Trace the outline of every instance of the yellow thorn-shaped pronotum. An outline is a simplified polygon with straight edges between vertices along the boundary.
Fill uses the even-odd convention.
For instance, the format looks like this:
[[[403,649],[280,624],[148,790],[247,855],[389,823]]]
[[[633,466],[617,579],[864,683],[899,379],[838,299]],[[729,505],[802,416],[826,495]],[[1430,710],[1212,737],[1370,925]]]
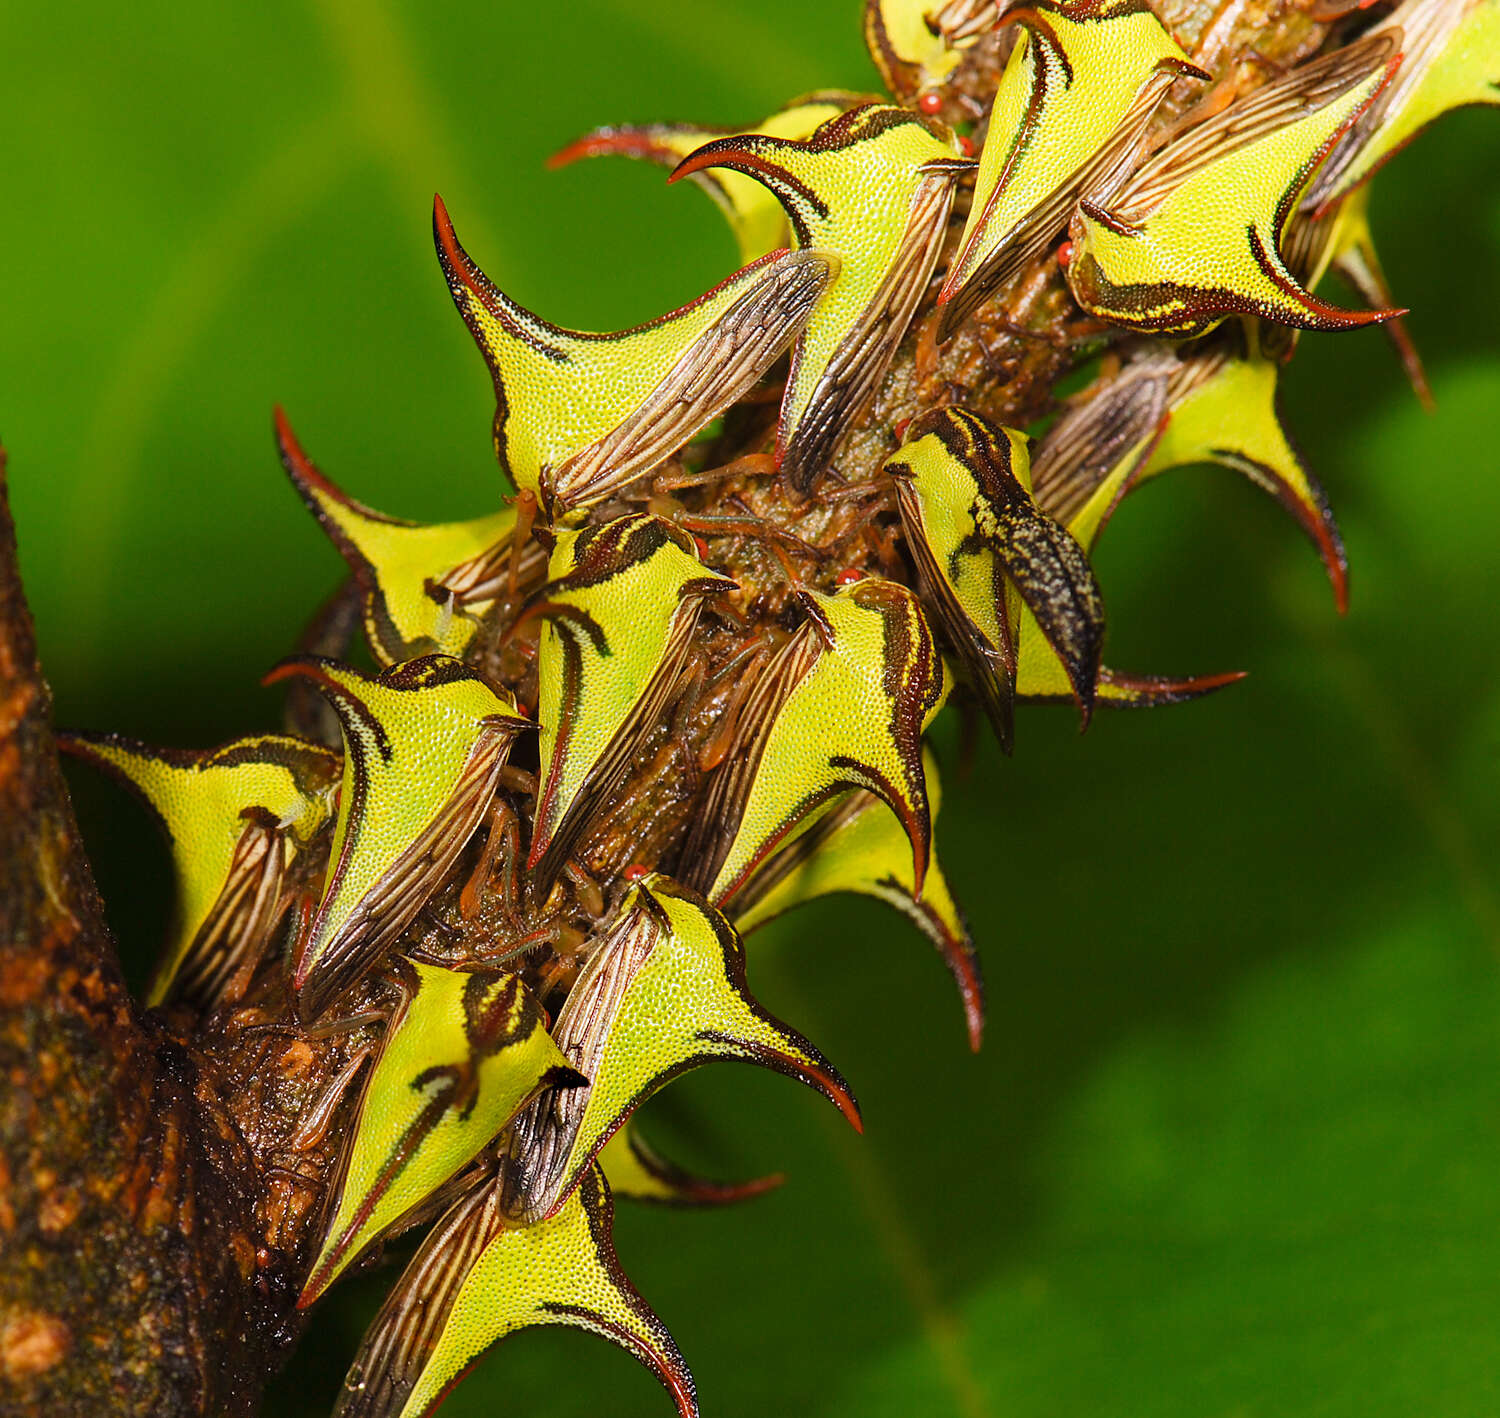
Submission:
[[[677,1207],[699,1207],[731,1204],[759,1196],[783,1184],[785,1175],[778,1173],[737,1183],[720,1182],[697,1176],[660,1155],[641,1135],[634,1116],[626,1121],[600,1151],[598,1159],[614,1198]]]
[[[1335,331],[1389,318],[1392,311],[1346,312],[1318,301],[1290,273],[1281,254],[1282,233],[1311,176],[1343,133],[1366,111],[1400,64],[1394,37],[1385,35],[1358,42],[1284,74],[1166,145],[1116,188],[1106,208],[1083,198],[1073,220],[1068,280],[1079,303],[1091,313],[1121,325],[1177,336],[1201,334],[1231,315],[1253,315],[1300,328]]]
[[[592,1081],[587,1087],[541,1094],[511,1128],[504,1172],[507,1213],[530,1222],[552,1213],[588,1171],[598,1153],[633,1110],[660,1087],[690,1067],[720,1058],[756,1062],[798,1079],[831,1100],[854,1126],[860,1126],[857,1104],[842,1077],[805,1038],[767,1013],[747,992],[743,944],[723,916],[665,878],[650,874],[631,888],[617,918],[591,956],[566,1000],[552,1034],[571,1064]]]
[[[864,36],[868,50],[892,95],[905,102],[914,102],[926,109],[940,107],[941,87],[962,59],[963,53],[996,24],[993,0],[864,0]]]
[[[177,996],[207,1007],[216,1003],[242,967],[252,967],[284,903],[281,888],[290,853],[308,842],[331,817],[339,756],[311,743],[277,734],[247,737],[204,752],[163,750],[114,735],[60,734],[59,747],[108,771],[132,788],[156,814],[168,837],[178,881],[173,937],[146,997],[151,1006]]]
[[[298,1304],[306,1308],[375,1241],[393,1232],[479,1154],[542,1087],[583,1084],[551,1038],[538,1002],[518,974],[464,972],[402,960],[403,998],[387,1027],[374,1068],[367,1078],[337,1183],[338,1201]]]
[[[1115,709],[1155,708],[1194,700],[1245,678],[1243,670],[1196,676],[1172,676],[1132,674],[1101,665],[1096,688],[1096,707]],[[1072,690],[1060,661],[1028,612],[1023,612],[1018,640],[1017,700],[1027,703],[1073,703]]]
[[[799,596],[808,618],[776,655],[747,697],[728,756],[710,785],[684,854],[695,886],[723,908],[766,857],[845,791],[864,787],[878,796],[899,819],[911,848],[914,891],[921,893],[930,851],[930,814],[922,766],[921,737],[943,700],[945,675],[930,628],[912,592],[894,583],[871,577],[831,595],[807,591]]]
[[[1084,551],[1063,527],[1039,511],[1032,497],[1026,435],[995,426],[974,411],[952,406],[923,415],[908,430],[906,443],[885,462],[896,492],[907,543],[917,567],[924,601],[961,657],[1004,750],[1011,748],[1017,658],[1016,643],[1022,606],[1029,608],[1064,666],[1085,724],[1092,710],[1104,630],[1102,599]]]
[[[689,650],[705,598],[733,588],[736,583],[706,569],[694,553],[691,536],[659,518],[641,513],[577,531],[558,530],[547,581],[531,611],[545,619],[538,652],[539,782],[528,868],[535,893],[543,897],[592,811],[620,780],[644,737],[654,729],[668,703]]]
[[[1004,18],[1024,26],[996,92],[970,210],[961,241],[938,297],[944,309],[940,332],[945,339],[993,292],[1041,255],[1064,231],[1079,195],[1105,201],[1128,169],[1154,112],[1177,77],[1211,77],[1191,64],[1171,35],[1142,0],[1073,0],[1073,4],[1039,0],[1033,5],[1008,9]]]
[[[565,330],[533,315],[499,290],[461,248],[440,198],[435,204],[434,227],[441,263],[455,302],[490,367],[497,397],[493,442],[501,467],[517,486],[538,496],[547,509],[575,508],[602,499],[666,457],[747,390],[798,335],[834,272],[837,261],[819,250],[777,251],[738,271],[699,299],[649,323],[607,335]]]
[[[490,1346],[528,1327],[559,1325],[584,1329],[626,1349],[658,1378],[671,1395],[682,1418],[697,1418],[698,1409],[692,1376],[668,1331],[621,1271],[612,1240],[613,1203],[600,1169],[593,1165],[553,1216],[526,1226],[509,1225],[501,1207],[499,1182],[480,1186],[457,1202],[428,1236],[375,1319],[344,1383],[334,1418],[425,1418]]]
[[[807,493],[827,466],[840,437],[882,379],[928,282],[943,239],[956,175],[971,168],[949,133],[907,109],[864,104],[822,125],[809,139],[798,141],[748,133],[706,144],[677,167],[672,180],[711,168],[724,168],[753,177],[775,194],[787,212],[799,247],[829,252],[838,258],[840,268],[817,299],[795,346],[777,431],[776,458],[795,491]]]
[[[1372,38],[1389,35],[1404,53],[1397,75],[1338,145],[1310,185],[1303,205],[1324,209],[1365,182],[1427,126],[1446,113],[1468,105],[1500,105],[1500,0],[1407,0],[1370,32]]]
[[[581,158],[612,154],[647,160],[672,169],[705,143],[731,137],[742,131],[782,138],[800,139],[809,136],[818,126],[858,103],[869,101],[859,95],[837,91],[819,91],[793,101],[756,127],[746,130],[673,123],[607,126],[588,133],[550,158],[548,166],[561,167]],[[788,244],[791,234],[787,218],[777,198],[762,184],[736,171],[703,171],[693,175],[693,181],[705,190],[721,209],[738,244],[741,262],[747,265]]]
[[[513,508],[463,522],[423,525],[387,517],[349,498],[307,458],[280,408],[275,416],[278,447],[289,478],[352,571],[362,596],[364,625],[370,649],[380,664],[391,665],[431,651],[460,656],[471,640],[498,590],[508,564],[516,513]]]
[[[1244,354],[1217,338],[1208,348],[1194,348],[1182,358],[1168,350],[1153,351],[1127,365],[1092,397],[1064,415],[1043,440],[1033,467],[1038,500],[1090,551],[1121,498],[1145,482],[1173,468],[1210,461],[1236,471],[1284,505],[1320,553],[1341,613],[1347,606],[1347,560],[1338,528],[1324,492],[1298,456],[1282,426],[1276,396],[1279,365],[1257,354]]]
[[[343,780],[328,873],[320,901],[302,939],[293,977],[299,1017],[311,1023],[331,1000],[361,976],[402,933],[452,867],[492,799],[499,771],[517,734],[533,725],[464,663],[447,656],[429,655],[399,664],[373,678],[330,659],[305,655],[284,662],[267,677],[267,683],[302,674],[317,684],[339,717],[345,748]]]
[[[941,795],[936,763],[925,749],[923,759],[934,833],[931,862],[920,895],[915,892],[910,847],[901,824],[865,789],[849,794],[803,834],[769,858],[735,899],[734,926],[745,935],[798,905],[832,893],[856,893],[882,900],[909,917],[937,948],[959,988],[971,1047],[978,1051],[984,1028],[984,988],[977,952],[941,869],[936,834]]]

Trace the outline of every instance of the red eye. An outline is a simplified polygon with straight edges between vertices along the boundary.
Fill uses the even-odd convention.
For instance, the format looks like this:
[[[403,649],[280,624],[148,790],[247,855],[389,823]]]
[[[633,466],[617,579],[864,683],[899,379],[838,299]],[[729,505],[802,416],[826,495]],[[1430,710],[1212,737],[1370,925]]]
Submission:
[[[838,573],[835,579],[836,584],[840,586],[847,586],[866,579],[866,573],[858,568],[849,567],[842,570]]]
[[[924,114],[930,116],[936,115],[942,107],[943,101],[941,94],[930,90],[920,95],[917,101],[917,107]]]
[[[700,560],[706,560],[708,555],[708,549],[705,541],[700,537],[695,534],[693,539],[698,556]]]
[[[971,158],[975,156],[977,148],[972,138],[966,135],[959,135],[958,140],[959,145],[964,155]]]
[[[1065,269],[1069,266],[1073,258],[1074,247],[1071,241],[1064,241],[1057,250],[1056,257],[1059,266]]]
[[[625,869],[623,874],[626,881],[631,882],[637,882],[650,873],[650,869],[645,865],[638,863],[633,863]]]
[[[900,420],[894,425],[893,430],[894,435],[898,441],[903,441],[912,420],[909,416]]]

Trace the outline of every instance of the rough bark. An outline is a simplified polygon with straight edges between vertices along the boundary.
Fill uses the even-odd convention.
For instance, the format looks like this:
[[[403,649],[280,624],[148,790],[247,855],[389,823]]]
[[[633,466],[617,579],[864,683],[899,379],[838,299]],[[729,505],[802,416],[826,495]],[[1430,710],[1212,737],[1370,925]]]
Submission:
[[[0,462],[0,1072],[0,1409],[15,1415],[189,1414],[250,1411],[266,1367],[266,1344],[256,1334],[259,1307],[246,1301],[256,1253],[245,1225],[253,1175],[246,1148],[224,1118],[201,1056],[159,1020],[141,1015],[125,989],[53,746],[48,694],[20,581],[13,528]]]

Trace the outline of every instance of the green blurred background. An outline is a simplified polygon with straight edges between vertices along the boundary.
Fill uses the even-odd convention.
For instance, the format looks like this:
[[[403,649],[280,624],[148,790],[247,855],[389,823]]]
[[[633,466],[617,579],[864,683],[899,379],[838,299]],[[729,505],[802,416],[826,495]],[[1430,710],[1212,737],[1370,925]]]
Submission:
[[[681,1157],[728,1176],[786,1169],[784,1190],[733,1213],[621,1212],[616,1237],[627,1268],[679,1338],[710,1414],[1135,1415],[1473,1415],[1500,1410],[1500,933],[1496,530],[1500,528],[1500,115],[1451,117],[1379,182],[1374,217],[1389,273],[1428,359],[1440,410],[1422,414],[1378,332],[1308,339],[1286,382],[1289,420],[1338,507],[1353,562],[1353,613],[1340,623],[1314,555],[1272,502],[1220,470],[1175,474],[1128,503],[1101,547],[1112,664],[1145,671],[1252,670],[1246,682],[1204,703],[1147,715],[1106,715],[1081,739],[1067,712],[1025,713],[1013,763],[988,748],[961,781],[951,724],[938,735],[949,778],[943,847],[988,964],[991,1025],[983,1054],[968,1055],[951,984],[923,942],[873,903],[826,902],[752,943],[752,982],[769,1006],[810,1033],[856,1085],[868,1124],[861,1141],[814,1097],[749,1069],[702,1070],[652,1105],[648,1129]],[[488,378],[445,293],[429,240],[430,194],[441,190],[470,251],[517,297],[559,322],[616,329],[687,300],[731,269],[733,245],[702,194],[624,162],[543,172],[544,156],[594,123],[661,116],[743,123],[813,85],[872,86],[853,0],[578,1],[565,5],[271,0],[255,5],[6,6],[0,398],[23,559],[61,722],[199,746],[273,722],[278,697],[256,685],[339,575],[336,557],[283,481],[268,430],[278,399],[325,470],[372,506],[423,520],[475,514],[495,503]],[[577,1333],[525,1334],[489,1356],[446,1412],[664,1415],[668,1400],[626,1356]],[[169,909],[165,855],[115,789],[77,778],[80,807],[131,970],[140,977]],[[390,1272],[341,1287],[267,1407],[290,1418],[323,1413]]]

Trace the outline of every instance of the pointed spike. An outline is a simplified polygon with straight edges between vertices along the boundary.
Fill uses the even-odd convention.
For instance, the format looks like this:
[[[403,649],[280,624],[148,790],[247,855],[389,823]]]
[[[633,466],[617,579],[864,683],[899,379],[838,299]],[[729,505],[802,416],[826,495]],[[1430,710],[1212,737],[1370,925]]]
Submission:
[[[1023,26],[996,92],[969,216],[937,301],[944,308],[938,336],[947,340],[978,306],[1026,266],[1040,258],[1066,228],[1073,205],[1082,194],[1105,199],[1138,152],[1155,111],[1176,79],[1188,75],[1204,78],[1150,9],[1136,4],[1038,0],[1034,6],[1004,10],[1003,19]]]
[[[782,167],[765,154],[777,152],[783,141],[754,143],[750,140],[758,135],[734,135],[730,134],[704,143],[677,161],[667,179],[669,185],[720,167],[730,168],[767,180],[767,186],[774,192],[787,185],[787,175]]]
[[[777,251],[745,267],[691,303],[643,325],[602,336],[566,330],[537,317],[506,296],[482,272],[460,245],[440,198],[434,208],[434,230],[439,256],[452,296],[490,368],[498,400],[493,430],[499,465],[521,490],[537,495],[546,510],[581,507],[606,497],[671,453],[739,397],[764,373],[800,331],[833,275],[834,260],[817,251]]]
[[[858,1130],[859,1108],[846,1081],[805,1038],[769,1014],[748,993],[742,944],[726,920],[699,898],[658,875],[648,875],[632,887],[611,930],[594,951],[563,1007],[553,1034],[562,1051],[592,1085],[563,1094],[545,1093],[519,1117],[509,1136],[506,1210],[514,1218],[529,1221],[552,1214],[631,1112],[660,1087],[687,1069],[715,1059],[737,1059],[759,1063],[792,1076],[827,1097]]]
[[[1235,671],[1189,677],[1145,676],[1120,673],[1106,668],[1100,672],[1100,702],[1110,707],[1132,708],[1151,707],[1180,703],[1203,697],[1246,678],[1247,671]]]
[[[612,154],[649,161],[672,169],[705,143],[730,138],[738,130],[719,130],[701,125],[660,123],[643,125],[622,125],[594,130],[550,158],[547,166],[557,168],[584,157]],[[697,173],[694,178],[722,211],[738,244],[742,263],[748,264],[789,242],[790,231],[778,201],[765,187],[737,172]],[[826,90],[792,102],[747,132],[759,135],[797,139],[807,138],[817,127],[863,99],[857,94]]]
[[[1231,314],[1255,315],[1293,327],[1323,330],[1348,329],[1393,317],[1395,310],[1347,312],[1312,297],[1287,268],[1280,253],[1285,226],[1308,177],[1369,108],[1396,71],[1400,58],[1389,35],[1358,41],[1278,77],[1171,142],[1138,168],[1104,203],[1082,202],[1072,225],[1073,256],[1066,273],[1076,299],[1090,313],[1121,325],[1176,336],[1201,335]]]
[[[538,653],[540,768],[532,841],[527,866],[534,890],[543,897],[594,810],[618,784],[644,738],[654,730],[670,701],[706,598],[734,589],[734,581],[709,571],[696,556],[690,536],[659,518],[636,514],[574,532],[559,528],[537,612],[545,621]]]
[[[887,888],[889,903],[908,914],[936,945],[959,992],[970,1050],[976,1054],[982,1047],[986,1021],[986,989],[980,958],[962,911],[952,895],[944,874],[940,869],[929,875],[920,898],[916,898],[903,886],[898,890]]]
[[[266,677],[267,684],[300,674],[320,685],[338,716],[345,740],[344,774],[327,882],[292,978],[300,1018],[307,1024],[376,962],[404,931],[457,858],[484,815],[513,738],[532,724],[460,660],[431,654],[403,663],[372,677],[331,660],[308,656],[288,660]]]
[[[869,577],[830,596],[807,592],[802,601],[811,618],[777,654],[751,691],[726,758],[713,779],[683,857],[692,864],[692,885],[720,907],[729,902],[761,862],[844,790],[863,787],[876,794],[899,819],[910,843],[916,891],[920,892],[930,852],[930,822],[919,740],[941,703],[945,678],[930,628],[911,592],[893,583]]]
[[[1347,554],[1332,510],[1321,487],[1312,476],[1304,471],[1304,489],[1300,492],[1292,487],[1275,465],[1236,456],[1234,449],[1220,449],[1215,460],[1236,469],[1277,498],[1295,518],[1319,553],[1332,588],[1337,612],[1340,616],[1347,614],[1349,603],[1348,568]]]
[[[734,1048],[737,1056],[803,1082],[828,1099],[839,1111],[856,1133],[863,1134],[863,1119],[858,1103],[848,1083],[832,1066],[811,1061],[801,1054],[786,1053],[756,1041],[742,1041],[725,1038],[712,1041]]]
[[[645,1140],[633,1116],[622,1125],[599,1153],[599,1162],[615,1198],[676,1207],[706,1207],[732,1204],[755,1198],[783,1185],[786,1176],[777,1173],[736,1183],[719,1182],[696,1176],[662,1156]]]
[[[915,891],[908,843],[898,823],[869,792],[850,793],[807,831],[767,860],[736,899],[733,918],[736,928],[746,935],[794,907],[828,894],[846,892],[868,895],[891,905],[915,923],[938,949],[960,991],[971,1048],[978,1052],[984,1028],[984,986],[977,953],[961,913],[952,896],[940,864],[936,833],[941,794],[936,762],[924,748],[924,771],[932,809],[934,833],[932,862],[921,894]]]
[[[507,318],[520,309],[493,284],[458,240],[450,215],[441,196],[435,193],[433,217],[434,236],[442,269],[455,299],[459,299],[460,287],[484,305],[488,311],[498,319]]]
[[[364,625],[372,653],[383,666],[434,651],[457,655],[465,649],[478,629],[478,616],[491,602],[468,589],[485,578],[483,567],[498,563],[507,553],[517,517],[514,507],[464,522],[423,525],[388,517],[353,500],[322,473],[305,454],[280,406],[274,412],[277,447],[290,481],[353,572],[362,596]],[[450,582],[467,590],[463,607],[455,606],[453,593],[441,594]]]
[[[155,1006],[174,996],[211,1006],[237,971],[263,947],[283,903],[280,890],[286,857],[309,842],[331,818],[339,757],[316,745],[283,735],[259,735],[236,740],[204,752],[164,750],[115,735],[59,734],[59,748],[116,776],[147,804],[165,831],[172,853],[177,881],[177,928],[146,997]]]
[[[460,1200],[429,1235],[374,1321],[348,1374],[335,1409],[335,1418],[427,1418],[462,1375],[493,1345],[526,1328],[555,1324],[583,1329],[624,1347],[655,1375],[671,1395],[681,1418],[699,1418],[694,1379],[668,1331],[623,1273],[612,1242],[613,1202],[600,1169],[592,1166],[554,1216],[525,1227],[507,1226],[498,1203],[498,1184],[481,1187]]]
[[[340,1168],[337,1203],[297,1307],[313,1304],[339,1274],[380,1238],[392,1232],[480,1153],[542,1087],[580,1086],[587,1081],[569,1066],[549,1035],[539,1003],[518,975],[461,972],[414,962],[401,963],[407,985],[401,1005],[388,1024],[377,1062],[367,1079]]]
[[[1207,695],[1245,678],[1247,672],[1239,671],[1184,677],[1131,674],[1103,666],[1100,671],[1096,694],[1096,706],[1109,709],[1138,709],[1162,707],[1187,702]],[[1017,697],[1024,703],[1074,703],[1072,692],[1060,665],[1036,630],[1028,636],[1023,632],[1023,655]]]
[[[1268,279],[1282,292],[1294,313],[1292,319],[1281,321],[1302,328],[1326,332],[1356,329],[1400,319],[1411,312],[1405,306],[1355,311],[1344,310],[1320,299],[1307,290],[1287,268],[1281,254],[1259,232],[1251,231],[1252,253]],[[1277,319],[1274,302],[1266,318]]]
[[[549,156],[545,164],[549,170],[557,170],[584,159],[602,156],[622,156],[671,167],[703,142],[728,135],[727,130],[692,124],[655,123],[610,125],[593,129]]]

